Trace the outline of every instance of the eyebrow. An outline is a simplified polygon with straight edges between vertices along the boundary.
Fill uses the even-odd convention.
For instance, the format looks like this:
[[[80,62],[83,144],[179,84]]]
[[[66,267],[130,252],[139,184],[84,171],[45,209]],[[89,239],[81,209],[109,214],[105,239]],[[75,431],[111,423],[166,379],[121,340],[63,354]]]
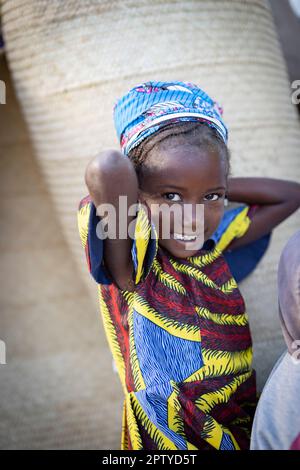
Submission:
[[[220,189],[226,190],[226,187],[222,186],[218,187],[217,187],[206,190],[209,191],[222,190]]]
[[[182,190],[186,190],[188,188],[181,187],[171,184],[162,184],[164,185],[160,185],[159,184],[158,189],[170,188],[169,189],[173,188],[172,189]]]
[[[159,184],[158,189],[168,188],[171,189],[182,190],[186,190],[187,188],[180,187],[172,184],[163,184],[165,185],[160,185]],[[222,190],[226,190],[226,187],[222,186],[218,187],[212,188],[206,190],[206,192],[211,191]]]

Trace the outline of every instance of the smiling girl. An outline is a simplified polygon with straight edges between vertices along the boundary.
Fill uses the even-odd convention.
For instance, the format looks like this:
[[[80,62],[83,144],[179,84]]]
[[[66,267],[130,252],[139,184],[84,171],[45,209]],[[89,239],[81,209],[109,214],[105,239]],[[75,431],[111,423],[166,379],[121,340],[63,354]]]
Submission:
[[[245,303],[236,283],[251,272],[266,249],[272,229],[300,207],[300,187],[299,183],[267,178],[229,178],[230,167],[226,128],[219,105],[194,84],[179,82],[148,82],[133,88],[116,103],[114,110],[115,124],[122,151],[108,150],[94,158],[87,167],[85,177],[89,195],[80,202],[78,214],[79,229],[90,272],[97,283],[102,317],[109,345],[116,364],[125,395],[121,449],[247,449],[256,402],[255,373],[252,368],[252,345]],[[100,220],[96,208],[109,203],[119,212],[119,196],[126,196],[128,206],[139,202],[137,216],[129,216],[125,224],[135,223],[134,238],[97,237],[97,225]],[[158,208],[164,204],[190,205],[192,216],[188,230],[181,233],[175,232],[174,219],[170,218],[170,237],[163,239],[160,228],[152,220],[162,221]],[[204,208],[203,232],[194,234],[196,207],[201,203]],[[225,198],[242,204],[224,213]]]

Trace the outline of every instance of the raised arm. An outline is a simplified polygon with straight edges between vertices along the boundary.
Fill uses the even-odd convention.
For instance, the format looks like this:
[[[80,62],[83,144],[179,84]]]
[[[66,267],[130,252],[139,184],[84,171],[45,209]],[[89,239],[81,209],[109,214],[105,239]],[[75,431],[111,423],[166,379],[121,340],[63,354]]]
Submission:
[[[234,240],[230,245],[230,250],[242,246],[255,240],[270,232],[274,228],[286,219],[300,207],[300,184],[296,182],[270,178],[260,177],[238,177],[236,178],[229,178],[227,195],[229,200],[236,201],[248,204],[256,204],[260,206],[253,215],[252,222],[248,230],[243,237]]]
[[[110,204],[116,209],[116,230],[117,238],[115,239],[109,237],[104,240],[104,251],[103,253],[105,265],[114,280],[120,289],[134,290],[133,269],[131,256],[132,238],[121,239],[118,238],[119,228],[119,196],[127,196],[127,207],[137,202],[138,194],[138,183],[136,173],[132,164],[129,159],[124,157],[121,153],[115,150],[108,150],[98,155],[88,164],[85,174],[85,180],[92,200],[97,210],[101,204]],[[127,225],[132,222],[135,216],[129,216],[127,220]]]

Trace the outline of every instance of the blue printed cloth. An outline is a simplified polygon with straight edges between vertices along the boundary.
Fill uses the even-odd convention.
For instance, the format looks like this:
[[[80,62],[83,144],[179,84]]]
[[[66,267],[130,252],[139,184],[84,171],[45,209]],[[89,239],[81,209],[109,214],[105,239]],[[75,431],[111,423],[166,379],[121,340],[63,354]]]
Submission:
[[[123,154],[127,156],[131,149],[139,145],[142,141],[165,125],[175,122],[189,121],[204,122],[211,127],[215,128],[218,133],[226,144],[228,139],[228,130],[222,118],[223,110],[221,106],[196,85],[189,83],[178,81],[167,82],[157,81],[151,81],[139,85],[133,88],[115,103],[114,108],[114,121],[117,134]]]

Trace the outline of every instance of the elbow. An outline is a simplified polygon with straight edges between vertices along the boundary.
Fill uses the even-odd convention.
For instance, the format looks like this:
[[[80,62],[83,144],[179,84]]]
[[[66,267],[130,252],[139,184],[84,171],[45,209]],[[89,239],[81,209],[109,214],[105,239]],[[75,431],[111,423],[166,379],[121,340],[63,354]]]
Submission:
[[[290,182],[288,189],[287,187],[287,192],[284,199],[284,202],[287,203],[293,207],[295,211],[296,210],[300,207],[300,183],[296,182]]]
[[[124,158],[120,152],[116,150],[113,149],[102,152],[96,155],[88,164],[85,171],[85,182],[88,188],[92,189],[101,182],[102,178],[106,176],[111,173],[112,169],[118,165],[120,161],[120,158]]]
[[[290,198],[283,203],[283,205],[285,208],[286,214],[286,218],[288,217],[297,211],[300,207],[300,198],[298,193],[298,195],[296,194],[295,196]]]

